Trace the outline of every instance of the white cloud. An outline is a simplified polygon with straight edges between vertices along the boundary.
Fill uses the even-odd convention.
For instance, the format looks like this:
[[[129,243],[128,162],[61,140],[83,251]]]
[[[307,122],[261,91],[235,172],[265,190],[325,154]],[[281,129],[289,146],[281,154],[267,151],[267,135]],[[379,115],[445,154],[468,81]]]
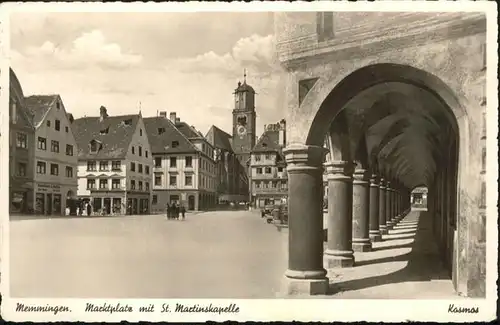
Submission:
[[[171,61],[166,70],[174,69],[188,73],[214,73],[219,74],[223,73],[229,76],[241,75],[242,69],[245,68],[249,70],[256,76],[267,75],[276,70],[274,43],[274,39],[273,35],[263,36],[255,35],[238,40],[230,52],[221,55],[217,54],[212,51],[190,58],[182,58]]]
[[[242,79],[243,67],[248,70],[247,82],[256,89],[257,132],[260,136],[264,124],[274,123],[283,118],[283,97],[280,82],[282,81],[278,66],[274,64],[272,36],[252,36],[241,39],[233,44],[231,51],[221,55],[210,51],[200,56],[180,58],[170,63],[167,70],[159,66],[138,65],[133,69],[114,69],[120,64],[137,64],[142,59],[124,51],[118,45],[108,43],[101,32],[98,31],[81,35],[66,47],[49,41],[21,53],[11,51],[12,66],[19,78],[25,94],[57,93],[61,95],[67,109],[77,117],[98,114],[98,108],[102,105],[106,106],[110,114],[114,115],[138,112],[140,100],[143,116],[154,116],[158,110],[176,111],[180,118],[205,133],[213,123],[230,133],[232,128],[233,91],[238,81]],[[78,67],[78,71],[69,68]]]
[[[23,56],[26,61],[35,61],[39,64],[55,67],[76,69],[75,68],[83,69],[89,67],[101,66],[99,67],[117,68],[130,66],[134,66],[142,62],[142,56],[128,53],[124,53],[119,45],[115,43],[108,43],[102,32],[98,30],[84,33],[73,41],[72,46],[68,49],[60,47],[50,41],[45,41],[40,47],[28,47]],[[13,55],[12,60],[20,59],[17,55]]]

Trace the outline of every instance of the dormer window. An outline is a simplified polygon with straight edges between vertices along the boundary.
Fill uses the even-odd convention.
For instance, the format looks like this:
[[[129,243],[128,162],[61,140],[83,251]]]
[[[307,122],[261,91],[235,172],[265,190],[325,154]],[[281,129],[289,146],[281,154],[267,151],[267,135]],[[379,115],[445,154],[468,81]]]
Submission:
[[[172,141],[172,148],[175,148],[179,146],[179,142],[177,141]]]
[[[92,140],[90,143],[90,153],[97,153],[101,148],[101,144],[100,142],[96,140]]]
[[[131,125],[132,123],[132,119],[127,119],[123,121],[123,124],[126,125]]]
[[[262,143],[263,148],[264,147],[267,147],[267,143]]]
[[[164,133],[165,132],[165,128],[158,128],[158,134],[160,135]]]
[[[101,135],[108,134],[109,130],[109,125],[107,128],[100,130],[100,133]]]

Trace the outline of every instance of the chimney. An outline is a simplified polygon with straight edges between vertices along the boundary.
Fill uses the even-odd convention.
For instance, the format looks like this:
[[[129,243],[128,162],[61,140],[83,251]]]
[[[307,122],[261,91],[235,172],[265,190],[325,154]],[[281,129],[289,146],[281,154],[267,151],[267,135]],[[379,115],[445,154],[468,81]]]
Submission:
[[[107,116],[108,118],[107,109],[103,106],[101,106],[100,109],[100,119],[101,123]]]
[[[159,116],[163,118],[167,118],[167,112],[165,111],[160,111]]]
[[[180,118],[176,117],[175,121],[175,125],[176,124],[180,123]]]
[[[176,118],[177,120],[176,116],[176,112],[171,112],[170,115],[170,121],[175,124],[176,122]]]

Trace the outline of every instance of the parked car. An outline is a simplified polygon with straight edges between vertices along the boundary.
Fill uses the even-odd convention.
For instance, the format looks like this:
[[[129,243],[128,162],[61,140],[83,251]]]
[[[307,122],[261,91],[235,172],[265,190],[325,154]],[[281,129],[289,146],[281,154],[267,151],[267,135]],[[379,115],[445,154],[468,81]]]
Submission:
[[[285,204],[279,204],[281,205],[274,206],[272,211],[270,215],[267,216],[267,223],[271,223],[288,224],[288,212],[287,205]]]
[[[265,205],[265,207],[263,208],[261,208],[261,217],[264,218],[269,215],[271,215],[273,210],[276,207],[273,205]]]

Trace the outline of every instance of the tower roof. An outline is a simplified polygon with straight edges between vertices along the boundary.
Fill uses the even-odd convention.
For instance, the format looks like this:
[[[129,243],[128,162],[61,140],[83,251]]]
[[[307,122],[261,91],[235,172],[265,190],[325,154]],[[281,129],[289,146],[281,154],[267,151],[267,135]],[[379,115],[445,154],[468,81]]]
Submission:
[[[251,86],[247,84],[246,79],[246,68],[244,71],[244,79],[243,83],[239,82],[238,81],[238,86],[235,90],[235,93],[240,92],[250,92],[254,94],[255,94],[255,90]]]

